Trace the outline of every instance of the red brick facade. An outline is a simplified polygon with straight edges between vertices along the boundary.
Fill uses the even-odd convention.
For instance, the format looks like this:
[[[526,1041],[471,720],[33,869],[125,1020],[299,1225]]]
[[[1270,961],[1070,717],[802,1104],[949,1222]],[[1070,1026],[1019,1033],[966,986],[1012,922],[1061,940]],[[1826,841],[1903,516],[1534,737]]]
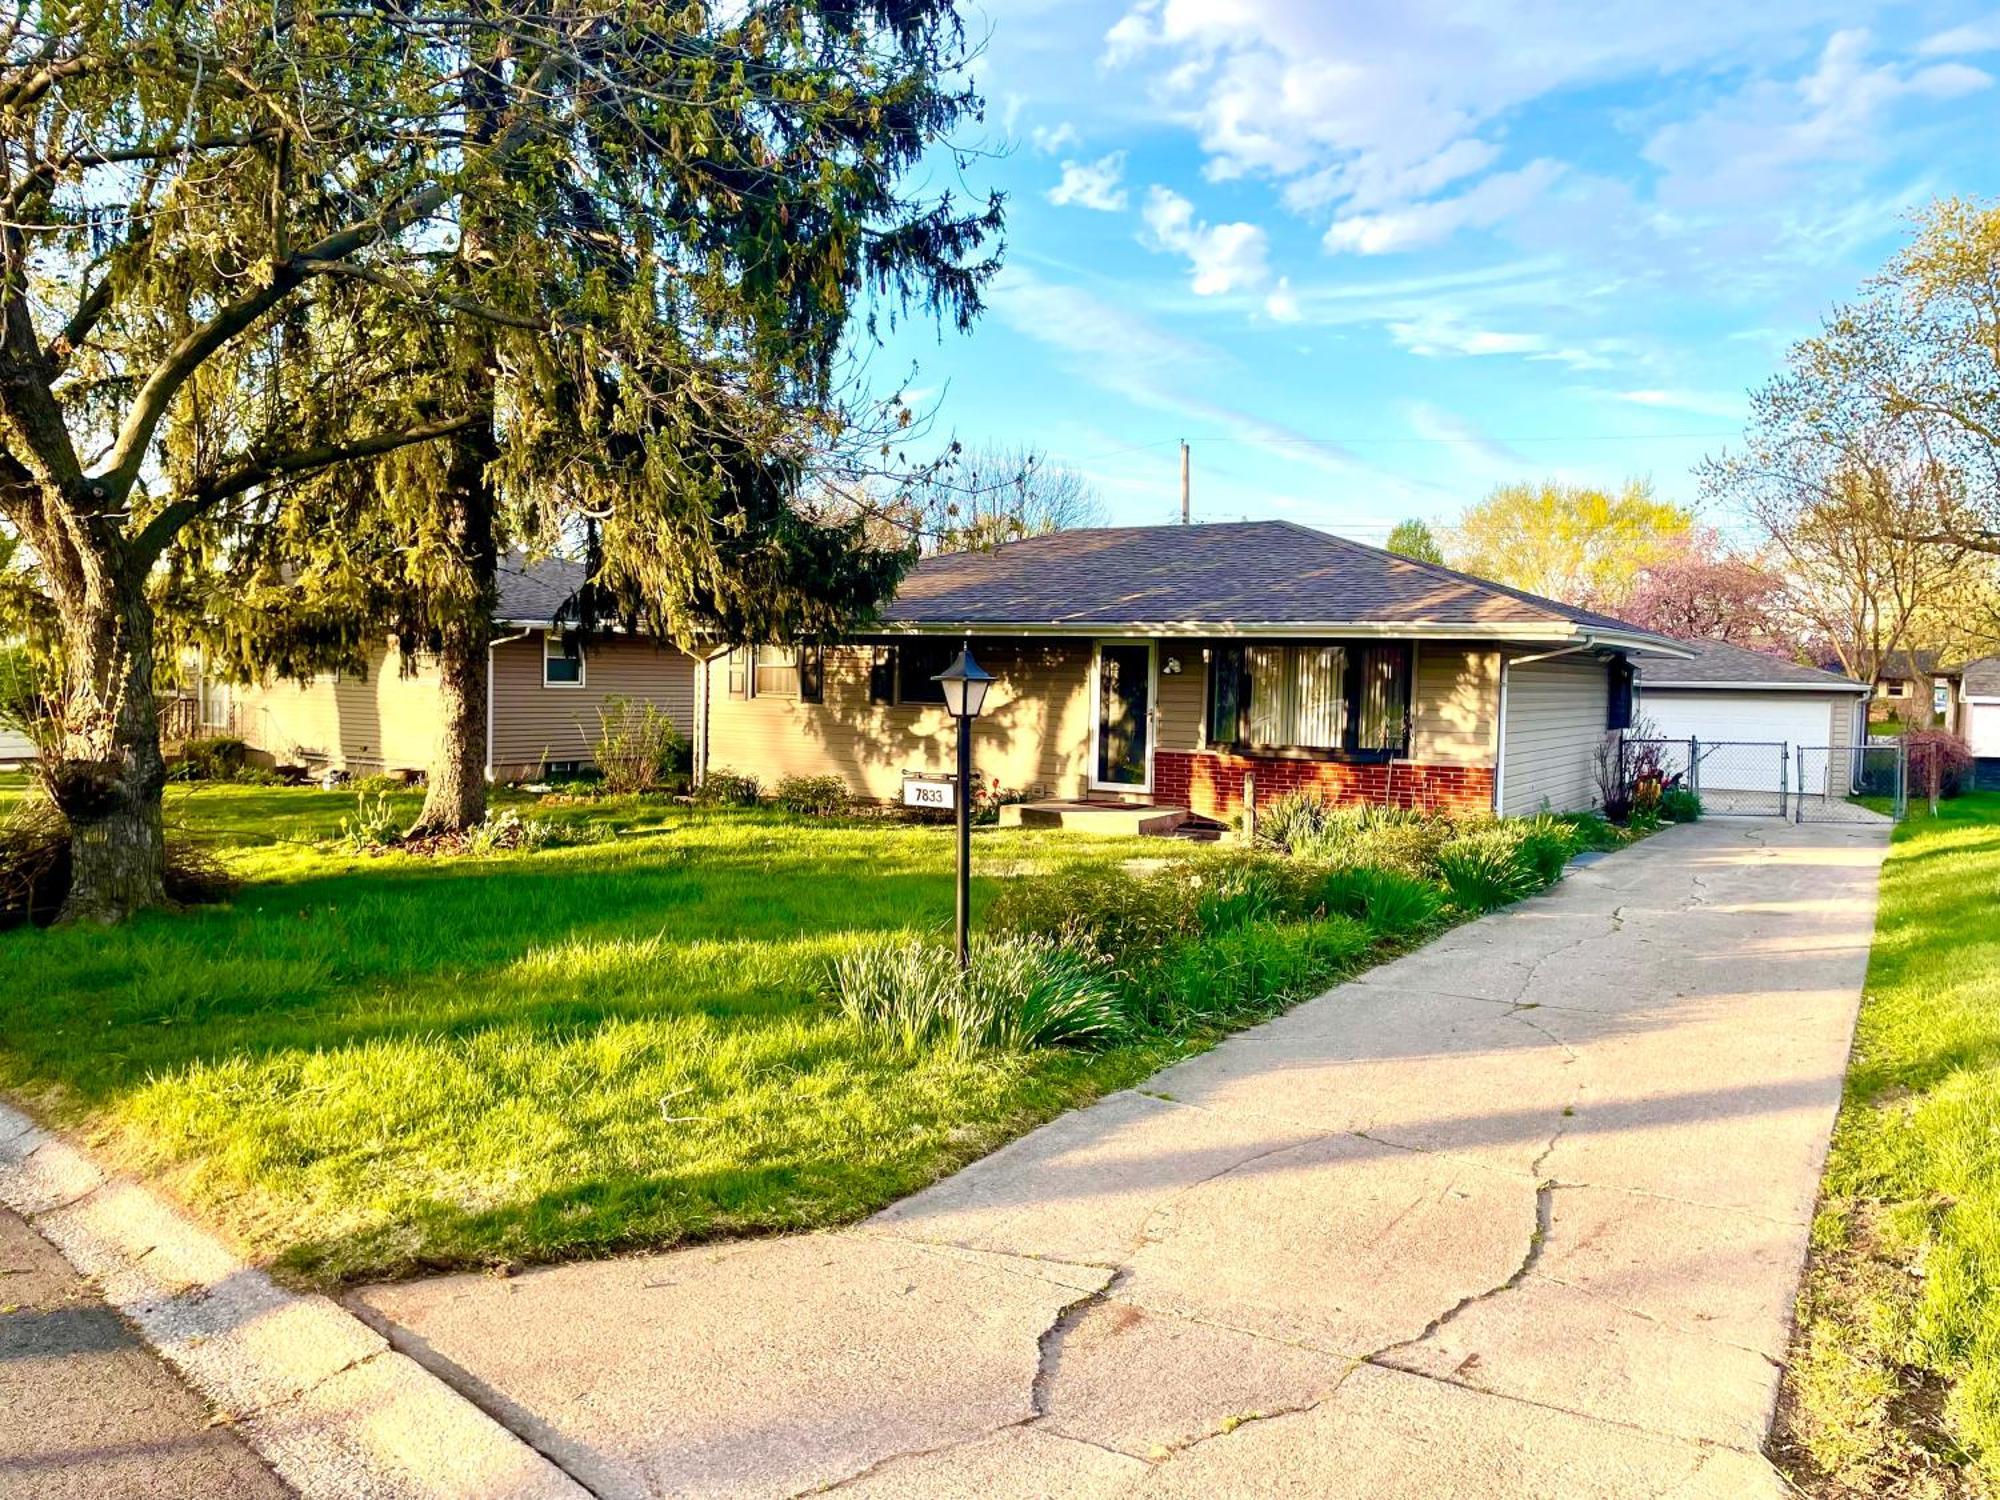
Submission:
[[[1492,767],[1431,764],[1362,765],[1289,757],[1252,757],[1216,752],[1158,752],[1155,757],[1153,799],[1161,804],[1185,807],[1198,815],[1225,820],[1242,808],[1244,772],[1254,772],[1257,801],[1260,807],[1291,791],[1314,790],[1331,800],[1438,810],[1459,815],[1491,812],[1494,784]]]

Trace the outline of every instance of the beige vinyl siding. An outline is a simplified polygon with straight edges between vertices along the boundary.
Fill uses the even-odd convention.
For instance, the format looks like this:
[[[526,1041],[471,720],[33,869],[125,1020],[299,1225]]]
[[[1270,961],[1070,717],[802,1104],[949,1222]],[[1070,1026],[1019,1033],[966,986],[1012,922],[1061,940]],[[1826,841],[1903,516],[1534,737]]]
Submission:
[[[1605,663],[1590,657],[1525,663],[1508,667],[1502,767],[1501,813],[1511,816],[1531,815],[1545,806],[1559,812],[1596,806],[1594,754],[1605,733],[1609,702],[1609,674]]]
[[[1205,737],[1207,670],[1207,648],[1198,642],[1168,640],[1158,643],[1156,658],[1158,665],[1157,689],[1156,750],[1191,752],[1203,748]],[[1181,670],[1173,675],[1165,672],[1169,658],[1178,660]]]
[[[786,775],[839,774],[856,795],[882,801],[900,801],[903,770],[949,772],[955,764],[955,731],[942,707],[874,704],[869,699],[870,646],[840,645],[826,648],[823,704],[776,698],[730,698],[725,656],[707,663],[707,767],[754,774],[767,788]],[[977,660],[996,677],[975,733],[977,772],[1011,790],[1047,796],[1081,794],[1089,769],[1090,707],[1087,691],[1091,643],[974,641]]]
[[[646,639],[607,636],[584,645],[583,683],[548,685],[543,680],[544,637],[538,630],[522,638],[503,640],[494,646],[491,679],[492,766],[497,779],[531,776],[545,763],[590,761],[601,731],[599,710],[612,695],[662,707],[683,735],[693,735],[696,662],[686,652]]]
[[[430,765],[439,728],[435,668],[420,658],[409,676],[394,645],[374,653],[364,671],[321,674],[306,684],[283,679],[231,688],[230,728],[254,750],[273,762],[328,766],[351,771],[420,770]]]
[[[1417,650],[1410,759],[1416,763],[1491,766],[1496,755],[1499,712],[1499,653],[1490,648],[1421,641]]]

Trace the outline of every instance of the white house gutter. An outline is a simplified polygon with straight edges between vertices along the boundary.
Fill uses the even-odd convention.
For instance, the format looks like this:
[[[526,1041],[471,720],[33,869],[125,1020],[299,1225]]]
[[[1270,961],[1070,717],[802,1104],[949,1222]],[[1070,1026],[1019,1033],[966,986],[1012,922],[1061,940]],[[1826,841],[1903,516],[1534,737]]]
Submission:
[[[1587,637],[1584,642],[1558,649],[1510,658],[1503,654],[1501,661],[1498,714],[1496,726],[1495,763],[1493,810],[1500,817],[1504,802],[1505,750],[1511,665],[1540,662],[1596,649],[1599,643]]]
[[[531,630],[522,630],[517,634],[490,641],[487,648],[486,704],[485,709],[486,724],[485,747],[486,751],[484,772],[486,781],[491,784],[494,778],[494,757],[493,752],[495,728],[494,655],[496,646],[526,639],[535,632]]]

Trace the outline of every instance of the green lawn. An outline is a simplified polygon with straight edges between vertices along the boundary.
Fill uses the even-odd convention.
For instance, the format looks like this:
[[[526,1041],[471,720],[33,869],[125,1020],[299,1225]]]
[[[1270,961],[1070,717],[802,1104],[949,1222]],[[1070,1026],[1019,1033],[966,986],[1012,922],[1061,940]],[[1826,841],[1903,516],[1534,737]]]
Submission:
[[[815,994],[825,960],[858,936],[949,923],[950,830],[885,822],[808,824],[765,813],[702,813],[661,804],[603,803],[549,814],[615,825],[615,842],[471,860],[352,856],[317,847],[355,807],[352,794],[216,786],[171,791],[169,821],[216,838],[252,882],[230,907],[147,916],[125,928],[0,933],[0,1086],[186,1198],[254,1254],[299,1280],[320,1284],[446,1266],[549,1259],[704,1236],[838,1223],[898,1197],[1067,1107],[1136,1079],[1205,1038],[1157,1039],[1104,1051],[909,1057],[843,1020]],[[981,904],[1009,874],[1074,865],[1102,867],[1182,847],[983,829],[974,842]]]
[[[1879,918],[1846,1095],[1828,1164],[1780,1427],[1779,1450],[1809,1492],[1825,1497],[1987,1495],[2000,1475],[2000,794],[1979,794],[1945,802],[1934,819],[1916,798],[1884,867]]]

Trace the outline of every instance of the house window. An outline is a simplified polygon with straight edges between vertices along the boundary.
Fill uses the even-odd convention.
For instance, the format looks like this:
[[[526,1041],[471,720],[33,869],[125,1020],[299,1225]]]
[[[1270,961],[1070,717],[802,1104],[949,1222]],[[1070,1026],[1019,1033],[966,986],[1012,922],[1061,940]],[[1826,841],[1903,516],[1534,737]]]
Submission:
[[[1248,749],[1305,751],[1379,760],[1403,752],[1407,746],[1411,656],[1406,644],[1229,645],[1214,647],[1210,654],[1207,742]]]
[[[543,678],[545,687],[579,687],[584,684],[585,676],[583,649],[580,641],[570,634],[560,631],[550,631],[544,634]]]
[[[768,646],[754,649],[753,697],[795,698],[799,696],[799,661],[796,651]]]
[[[1889,680],[1885,685],[1886,696],[1900,698],[1907,695],[1908,684],[1903,679]]]
[[[874,705],[892,705],[895,701],[895,690],[898,649],[893,645],[871,647],[869,670],[869,702]]]
[[[947,669],[955,658],[957,649],[953,642],[943,639],[919,639],[899,643],[895,650],[898,702],[907,705],[941,705],[945,702],[942,685],[932,679]]]
[[[807,703],[824,702],[824,648],[816,644],[803,646],[766,646],[737,648],[730,653],[728,669],[728,691],[731,698],[762,697],[796,700]]]

